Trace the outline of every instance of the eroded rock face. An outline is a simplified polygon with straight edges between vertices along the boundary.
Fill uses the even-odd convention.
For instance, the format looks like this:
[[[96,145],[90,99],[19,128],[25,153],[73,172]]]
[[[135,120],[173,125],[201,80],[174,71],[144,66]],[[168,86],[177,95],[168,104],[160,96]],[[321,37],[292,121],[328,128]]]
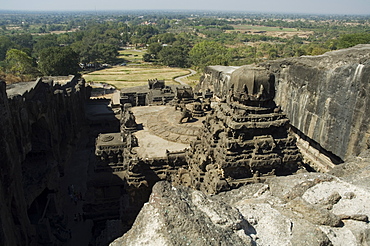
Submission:
[[[328,174],[312,173],[302,173],[283,177],[271,177],[264,183],[251,184],[212,196],[205,195],[204,193],[180,186],[172,186],[166,182],[159,182],[154,187],[149,202],[144,205],[131,230],[113,242],[111,246],[126,245],[253,245],[344,245],[367,245],[370,240],[369,234],[370,226],[367,220],[370,213],[370,198],[369,190]],[[357,175],[359,179],[365,178],[366,174]]]
[[[351,155],[356,156],[368,148],[370,107],[370,45],[360,45],[351,48],[327,53],[320,56],[295,58],[269,62],[264,65],[276,74],[276,91],[275,102],[280,105],[291,121],[292,125],[326,149],[342,159],[348,159]]]
[[[84,102],[88,96],[84,81],[76,79],[63,85],[55,84],[51,82],[45,83],[41,79],[35,82],[14,84],[7,87],[4,82],[0,82],[0,194],[0,245],[37,245],[44,242],[43,235],[38,234],[37,226],[44,208],[41,204],[46,193],[53,193],[58,198],[58,182],[64,170],[64,165],[71,150],[70,146],[76,138],[85,118]],[[54,216],[64,216],[59,213]]]

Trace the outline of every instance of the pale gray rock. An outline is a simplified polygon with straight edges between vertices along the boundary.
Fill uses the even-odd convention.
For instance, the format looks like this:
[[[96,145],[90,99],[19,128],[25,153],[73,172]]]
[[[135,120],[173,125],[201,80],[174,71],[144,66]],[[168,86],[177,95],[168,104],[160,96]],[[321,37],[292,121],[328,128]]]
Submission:
[[[111,246],[126,245],[256,245],[260,246],[275,245],[321,245],[368,245],[370,225],[367,221],[370,214],[370,191],[328,174],[316,173],[303,173],[283,177],[270,177],[266,182],[247,185],[237,189],[210,196],[197,191],[179,186],[173,186],[166,182],[159,182],[154,187],[149,202],[144,205],[131,230],[113,242]],[[346,199],[349,193],[352,199]]]
[[[158,182],[154,187],[148,203],[145,204],[138,216],[131,230],[122,237],[111,243],[112,246],[125,245],[252,245],[252,238],[248,235],[252,234],[251,227],[236,208],[232,207],[224,202],[216,200],[200,192],[183,187],[176,187],[172,186],[167,182]]]

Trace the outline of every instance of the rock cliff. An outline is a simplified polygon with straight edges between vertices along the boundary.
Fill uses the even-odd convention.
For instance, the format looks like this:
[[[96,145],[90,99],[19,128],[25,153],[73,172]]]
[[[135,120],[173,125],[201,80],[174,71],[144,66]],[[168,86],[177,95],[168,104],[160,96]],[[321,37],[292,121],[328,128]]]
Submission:
[[[55,84],[51,81],[44,82],[40,79],[34,82],[19,83],[6,86],[4,82],[0,81],[0,181],[0,245],[37,245],[44,242],[50,243],[50,238],[43,242],[45,234],[40,233],[42,228],[38,226],[41,220],[47,220],[45,213],[51,193],[58,201],[58,182],[64,171],[64,165],[71,152],[71,146],[77,137],[84,121],[84,105],[89,93],[86,89],[84,81],[73,78],[69,83]],[[43,226],[47,227],[51,225],[47,222]],[[56,216],[64,216],[57,212]]]
[[[370,45],[359,45],[351,48],[327,53],[320,56],[295,58],[270,62],[263,65],[275,73],[276,81],[276,91],[275,102],[280,105],[291,121],[291,124],[306,136],[318,143],[325,149],[344,160],[352,156],[356,156],[368,147],[368,142],[370,131],[369,125],[370,95]]]

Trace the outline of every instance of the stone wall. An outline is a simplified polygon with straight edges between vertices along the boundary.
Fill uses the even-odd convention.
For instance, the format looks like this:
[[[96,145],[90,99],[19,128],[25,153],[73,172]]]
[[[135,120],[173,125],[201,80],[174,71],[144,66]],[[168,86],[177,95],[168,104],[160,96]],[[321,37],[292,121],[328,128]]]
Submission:
[[[276,90],[275,99],[276,104],[280,105],[290,120],[291,124],[298,135],[313,146],[332,157],[332,161],[339,162],[352,156],[356,156],[361,152],[368,148],[370,131],[369,124],[370,94],[370,45],[360,45],[347,49],[331,52],[318,56],[293,58],[270,61],[260,65],[275,74],[275,86]],[[224,98],[227,90],[230,86],[230,77],[234,72],[244,68],[213,66],[206,69],[203,79],[198,87],[202,92],[210,88],[218,98]]]
[[[77,137],[85,118],[84,109],[84,103],[89,94],[85,86],[85,81],[74,78],[68,83],[62,84],[54,84],[51,80],[46,83],[40,79],[34,82],[15,84],[7,87],[4,82],[0,82],[0,177],[0,245],[38,245],[35,223],[30,220],[30,207],[44,191],[55,193],[58,197],[57,191],[59,177],[63,175],[64,165],[72,148],[72,144]]]

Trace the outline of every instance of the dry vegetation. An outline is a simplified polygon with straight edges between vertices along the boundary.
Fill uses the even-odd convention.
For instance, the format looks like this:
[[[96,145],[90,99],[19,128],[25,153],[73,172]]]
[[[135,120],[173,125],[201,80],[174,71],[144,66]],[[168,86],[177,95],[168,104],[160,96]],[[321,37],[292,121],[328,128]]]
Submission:
[[[238,32],[243,33],[260,34],[268,36],[284,38],[290,38],[296,35],[299,37],[303,38],[307,38],[314,33],[312,32],[314,31],[301,31],[295,28],[286,28],[272,27],[262,26],[242,25],[232,25],[234,28],[234,30],[230,30],[226,32]]]
[[[23,82],[34,81],[35,79],[35,78],[29,75],[21,75],[19,76],[8,73],[5,73],[0,71],[0,81],[5,81],[7,85],[8,84],[12,84],[14,83]]]

